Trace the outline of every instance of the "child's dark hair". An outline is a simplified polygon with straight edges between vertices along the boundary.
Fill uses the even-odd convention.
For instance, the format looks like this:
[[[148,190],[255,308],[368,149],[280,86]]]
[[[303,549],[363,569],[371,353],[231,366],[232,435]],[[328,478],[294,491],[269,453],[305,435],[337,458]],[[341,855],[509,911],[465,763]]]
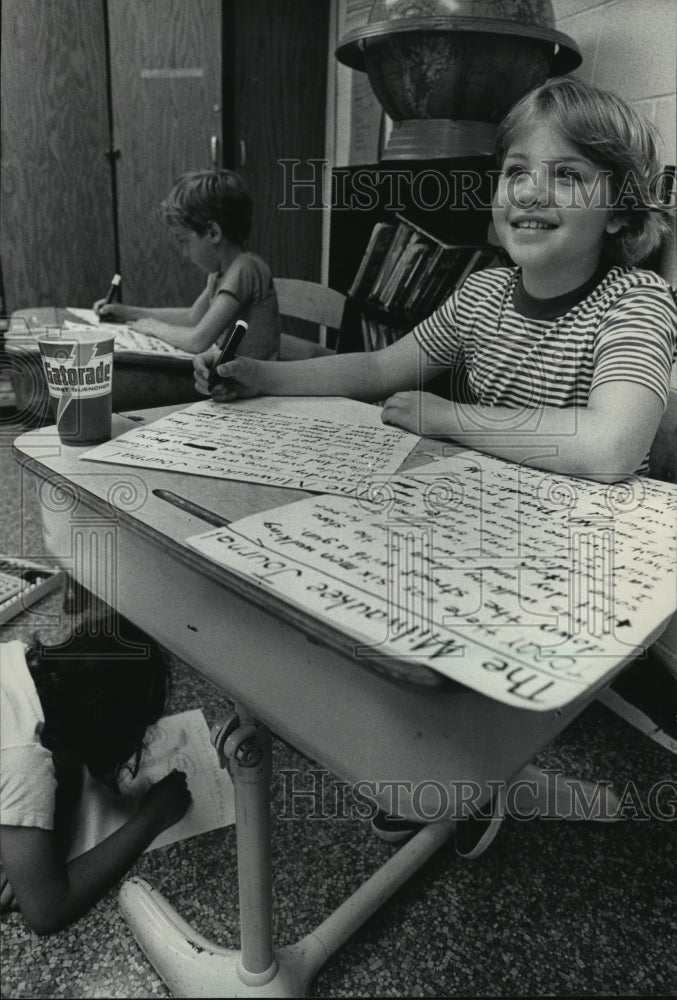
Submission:
[[[147,728],[159,720],[164,712],[170,689],[169,669],[158,646],[143,632],[124,618],[105,619],[105,629],[98,623],[91,623],[87,631],[78,632],[59,646],[46,646],[36,640],[26,658],[46,717],[40,741],[57,757],[64,752],[76,755],[93,776],[117,791],[121,773],[126,765],[133,774],[137,773]]]
[[[189,172],[179,177],[170,193],[161,205],[161,214],[170,225],[187,227],[202,236],[206,233],[210,222],[218,223],[224,236],[236,245],[243,245],[248,237],[251,229],[253,204],[244,182],[237,173],[223,168]]]
[[[496,139],[496,154],[500,166],[519,130],[532,122],[545,120],[556,128],[590,160],[611,177],[613,207],[624,220],[620,231],[606,236],[605,259],[608,263],[637,264],[659,247],[669,232],[669,206],[660,201],[659,184],[664,177],[658,151],[658,138],[654,127],[614,94],[589,85],[575,78],[563,77],[552,79],[530,92],[513,106],[499,126]]]

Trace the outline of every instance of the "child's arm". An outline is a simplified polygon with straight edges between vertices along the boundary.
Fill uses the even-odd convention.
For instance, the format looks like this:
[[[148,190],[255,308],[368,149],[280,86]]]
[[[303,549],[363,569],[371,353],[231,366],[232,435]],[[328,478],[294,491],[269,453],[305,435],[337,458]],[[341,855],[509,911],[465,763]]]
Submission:
[[[2,914],[19,909],[13,891],[6,874],[0,862],[0,914]]]
[[[176,325],[167,323],[157,319],[147,318],[131,324],[132,329],[138,332],[153,335],[175,347],[191,353],[197,353],[205,350],[217,340],[222,333],[230,327],[240,311],[241,307],[237,299],[228,294],[218,294],[195,324]]]
[[[237,398],[264,395],[314,395],[343,396],[368,401],[380,400],[396,391],[418,386],[420,377],[427,379],[436,372],[425,372],[424,355],[412,334],[408,334],[387,348],[377,352],[332,355],[300,361],[288,362],[263,361],[239,357],[218,367],[218,372],[227,382],[219,382],[211,393],[208,387],[208,379],[218,352],[212,349],[193,359],[196,387],[203,395],[212,395],[217,402],[228,402]]]
[[[663,412],[661,400],[652,390],[635,382],[618,381],[604,383],[592,391],[586,407],[572,408],[540,407],[532,412],[495,406],[489,407],[452,403],[427,393],[410,392],[398,393],[386,401],[382,416],[383,421],[429,437],[448,437],[488,454],[555,472],[611,483],[627,477],[640,467],[653,441]]]
[[[91,850],[66,864],[62,857],[55,832],[34,827],[0,826],[0,851],[5,872],[20,908],[29,926],[39,934],[55,933],[81,915],[104,895],[129,869],[155,837],[182,817],[191,802],[184,772],[175,771],[151,787],[142,801],[135,815],[118,830]]]
[[[209,293],[206,287],[191,307],[143,307],[113,302],[106,305],[104,299],[98,300],[93,307],[102,322],[128,322],[145,319],[155,320],[171,326],[179,326],[188,327],[196,325],[209,308]]]

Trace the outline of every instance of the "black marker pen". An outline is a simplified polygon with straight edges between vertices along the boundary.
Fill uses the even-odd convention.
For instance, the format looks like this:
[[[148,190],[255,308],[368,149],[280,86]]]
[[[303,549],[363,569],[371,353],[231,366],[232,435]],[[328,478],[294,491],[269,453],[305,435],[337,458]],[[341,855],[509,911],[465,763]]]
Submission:
[[[111,281],[109,289],[103,304],[106,305],[111,304],[118,292],[121,281],[121,276],[115,273]]]
[[[216,370],[218,366],[233,359],[238,348],[248,328],[248,324],[243,320],[237,320],[233,328],[227,336],[219,356],[213,366],[208,379],[208,387],[211,391],[221,379]]]

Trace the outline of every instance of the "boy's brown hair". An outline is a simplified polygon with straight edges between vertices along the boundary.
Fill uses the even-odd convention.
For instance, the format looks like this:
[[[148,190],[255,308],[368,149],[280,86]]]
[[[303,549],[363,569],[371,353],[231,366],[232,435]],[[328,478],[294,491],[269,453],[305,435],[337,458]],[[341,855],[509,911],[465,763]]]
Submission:
[[[171,192],[161,204],[161,214],[170,225],[190,228],[201,236],[206,233],[210,222],[217,222],[224,236],[234,244],[243,246],[251,231],[253,203],[241,176],[231,170],[214,168],[186,173],[177,179]]]

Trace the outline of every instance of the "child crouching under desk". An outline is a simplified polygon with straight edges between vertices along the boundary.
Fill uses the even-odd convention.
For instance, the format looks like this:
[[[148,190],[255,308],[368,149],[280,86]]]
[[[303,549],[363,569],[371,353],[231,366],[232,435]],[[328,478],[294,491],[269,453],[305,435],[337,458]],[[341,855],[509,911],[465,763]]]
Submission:
[[[455,439],[490,454],[555,472],[607,482],[646,472],[649,449],[665,407],[677,333],[676,293],[659,275],[635,266],[657,248],[668,231],[667,207],[657,202],[655,191],[661,171],[653,129],[618,97],[572,78],[551,79],[513,106],[497,132],[497,155],[501,171],[491,212],[498,238],[516,266],[490,269],[473,274],[437,311],[397,342],[378,352],[339,355],[281,364],[240,357],[217,368],[223,379],[210,394],[219,402],[260,395],[338,395],[370,401],[385,399],[382,420],[425,436]],[[451,402],[424,391],[424,385],[442,366],[467,370],[467,396]],[[209,351],[194,358],[196,387],[204,395],[216,352]]]
[[[164,714],[170,675],[159,648],[143,633],[124,619],[117,619],[114,635],[102,635],[96,628],[77,634],[64,645],[26,647],[19,640],[0,644],[0,913],[19,908],[29,926],[39,934],[56,933],[96,903],[130,868],[156,836],[182,818],[192,801],[184,772],[174,771],[150,787],[132,818],[95,847],[75,859],[67,861],[84,765],[94,777],[116,792],[123,769],[137,773],[147,729]]]

